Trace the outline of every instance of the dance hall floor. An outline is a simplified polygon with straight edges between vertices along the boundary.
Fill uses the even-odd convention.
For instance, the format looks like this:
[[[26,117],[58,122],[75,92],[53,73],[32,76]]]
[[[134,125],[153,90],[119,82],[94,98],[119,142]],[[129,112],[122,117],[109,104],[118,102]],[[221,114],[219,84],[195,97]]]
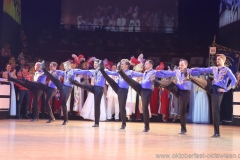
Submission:
[[[119,159],[123,160],[128,159],[132,159],[136,160],[141,159],[149,160],[154,159],[183,159],[183,157],[190,159],[201,159],[205,157],[205,159],[223,159],[227,156],[235,156],[240,159],[240,127],[234,126],[221,126],[221,138],[209,138],[213,133],[213,125],[187,124],[187,135],[178,135],[180,128],[180,124],[164,123],[151,123],[149,133],[143,133],[143,123],[138,123],[134,122],[128,123],[125,130],[119,130],[121,122],[100,122],[100,128],[92,128],[93,121],[71,121],[65,126],[61,125],[62,121],[58,120],[50,124],[45,123],[46,120],[41,120],[37,122],[31,122],[27,120],[16,120],[0,120],[0,160],[11,160],[40,159],[55,160],[67,159],[71,160],[88,159]]]

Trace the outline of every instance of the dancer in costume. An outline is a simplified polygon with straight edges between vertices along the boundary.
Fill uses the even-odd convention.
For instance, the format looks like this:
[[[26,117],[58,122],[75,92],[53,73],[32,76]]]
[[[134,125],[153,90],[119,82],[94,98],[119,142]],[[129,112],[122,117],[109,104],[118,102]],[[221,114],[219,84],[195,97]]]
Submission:
[[[232,88],[236,88],[235,87],[237,81],[234,75],[230,69],[223,64],[226,62],[226,56],[223,54],[218,54],[216,60],[216,62],[217,66],[214,66],[206,68],[192,68],[191,70],[191,74],[188,76],[191,81],[203,89],[211,95],[212,111],[213,124],[214,128],[214,133],[211,137],[216,138],[220,137],[220,131],[219,127],[220,123],[220,106],[224,92],[226,92]],[[201,78],[193,77],[195,75],[201,74],[204,73],[208,73],[213,74],[214,78],[214,79],[213,83],[207,81]],[[231,84],[227,87],[229,79],[231,80]],[[187,75],[187,72],[184,73]]]

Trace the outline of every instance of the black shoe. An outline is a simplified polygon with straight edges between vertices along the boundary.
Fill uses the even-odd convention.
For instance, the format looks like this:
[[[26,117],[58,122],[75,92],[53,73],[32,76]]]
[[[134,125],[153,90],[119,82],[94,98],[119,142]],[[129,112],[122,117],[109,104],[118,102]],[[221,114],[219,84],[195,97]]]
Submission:
[[[45,123],[51,123],[56,120],[54,119],[50,119]]]
[[[181,131],[177,134],[184,135],[185,135],[187,131]]]
[[[91,127],[99,127],[99,125],[97,124],[95,124]]]
[[[119,119],[115,119],[115,122],[119,122]]]
[[[45,63],[44,59],[41,63],[41,67],[42,69],[45,68]]]
[[[29,121],[34,122],[38,121],[38,119],[32,119]]]
[[[110,122],[111,120],[110,119],[106,119],[105,122]]]
[[[69,122],[65,121],[61,124],[64,125],[65,125]]]
[[[220,134],[214,134],[210,137],[215,138],[219,138],[220,136]]]
[[[145,132],[147,132],[151,129],[147,128],[146,128],[142,131]]]
[[[124,125],[122,125],[120,129],[125,129],[126,126]]]

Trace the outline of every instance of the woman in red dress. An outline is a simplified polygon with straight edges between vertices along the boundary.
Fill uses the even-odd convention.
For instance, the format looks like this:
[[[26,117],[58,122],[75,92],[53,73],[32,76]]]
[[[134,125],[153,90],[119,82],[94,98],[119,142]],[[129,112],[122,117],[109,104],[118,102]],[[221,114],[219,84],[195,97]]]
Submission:
[[[169,95],[170,95],[169,91],[165,89],[163,89],[163,91],[161,95],[161,99],[160,101],[161,105],[160,114],[162,114],[162,120],[165,122],[167,122],[169,118],[169,107],[170,99]]]
[[[157,87],[155,87],[150,100],[150,104],[151,114],[154,115],[158,115],[159,105],[159,99],[160,101],[159,94],[159,88]],[[163,70],[164,68],[165,67],[163,62],[159,62],[161,63],[156,67],[156,70]]]
[[[61,104],[62,100],[61,101],[62,97],[62,96],[58,90],[57,93],[54,99],[54,101],[53,112],[56,113],[56,112],[59,113],[60,118],[61,116],[61,108],[62,102]],[[63,63],[61,63],[61,65],[59,67],[60,70],[64,70],[63,67]],[[60,77],[60,80],[63,84],[63,77]]]

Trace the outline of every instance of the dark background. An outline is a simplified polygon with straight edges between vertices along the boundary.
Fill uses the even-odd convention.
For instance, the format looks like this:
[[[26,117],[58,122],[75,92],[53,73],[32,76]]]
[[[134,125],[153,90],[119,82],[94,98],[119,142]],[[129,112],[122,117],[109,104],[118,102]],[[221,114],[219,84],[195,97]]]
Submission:
[[[217,34],[217,42],[222,45],[238,50],[240,49],[240,43],[239,39],[240,33],[239,25],[240,23],[224,27],[219,30],[218,26],[219,16],[218,12],[219,10],[219,0],[179,0],[179,12],[178,31],[178,35],[180,39],[184,39],[191,38],[193,43],[197,41],[204,43],[208,46],[212,43],[214,35]],[[22,25],[28,34],[37,33],[45,28],[50,28],[58,30],[60,28],[61,6],[61,0],[42,1],[36,0],[28,1],[30,0],[22,0]],[[2,23],[2,11],[0,16],[0,20]],[[10,41],[14,37],[9,37],[8,37]],[[3,22],[0,29],[0,30],[4,24]],[[0,5],[2,5],[2,0],[1,1]],[[192,43],[187,45],[193,45]]]
[[[208,41],[208,43],[211,43],[214,35],[218,33],[218,19],[219,0],[179,0],[179,35],[189,36],[193,34],[193,36],[197,35],[202,37],[195,37],[198,38],[206,38]],[[61,0],[41,1],[34,0],[32,1],[26,0],[22,0],[22,25],[28,30],[39,30],[50,27],[55,28],[60,28],[61,5]]]
[[[218,28],[219,14],[218,15],[219,7],[219,0],[179,0],[179,8],[178,35],[180,39],[192,38],[194,44],[198,41],[206,44],[206,47],[212,43],[214,35],[216,34],[218,44],[224,45],[233,49],[240,50],[240,39],[239,41],[240,33],[240,22],[235,23],[232,25],[227,26],[220,29]],[[22,25],[28,34],[37,33],[45,28],[50,28],[58,30],[60,28],[61,6],[61,0],[39,1],[41,0],[22,0]],[[0,21],[2,25],[0,25],[1,34],[8,31],[2,31],[3,27],[6,23],[2,23],[2,18],[3,14],[1,11],[0,16]],[[8,36],[9,41],[15,38],[13,34]],[[0,0],[0,7],[2,7],[3,0]],[[12,22],[8,22],[10,23],[8,26],[12,27]],[[188,45],[193,45],[192,43]],[[1,44],[3,44],[3,40]]]

